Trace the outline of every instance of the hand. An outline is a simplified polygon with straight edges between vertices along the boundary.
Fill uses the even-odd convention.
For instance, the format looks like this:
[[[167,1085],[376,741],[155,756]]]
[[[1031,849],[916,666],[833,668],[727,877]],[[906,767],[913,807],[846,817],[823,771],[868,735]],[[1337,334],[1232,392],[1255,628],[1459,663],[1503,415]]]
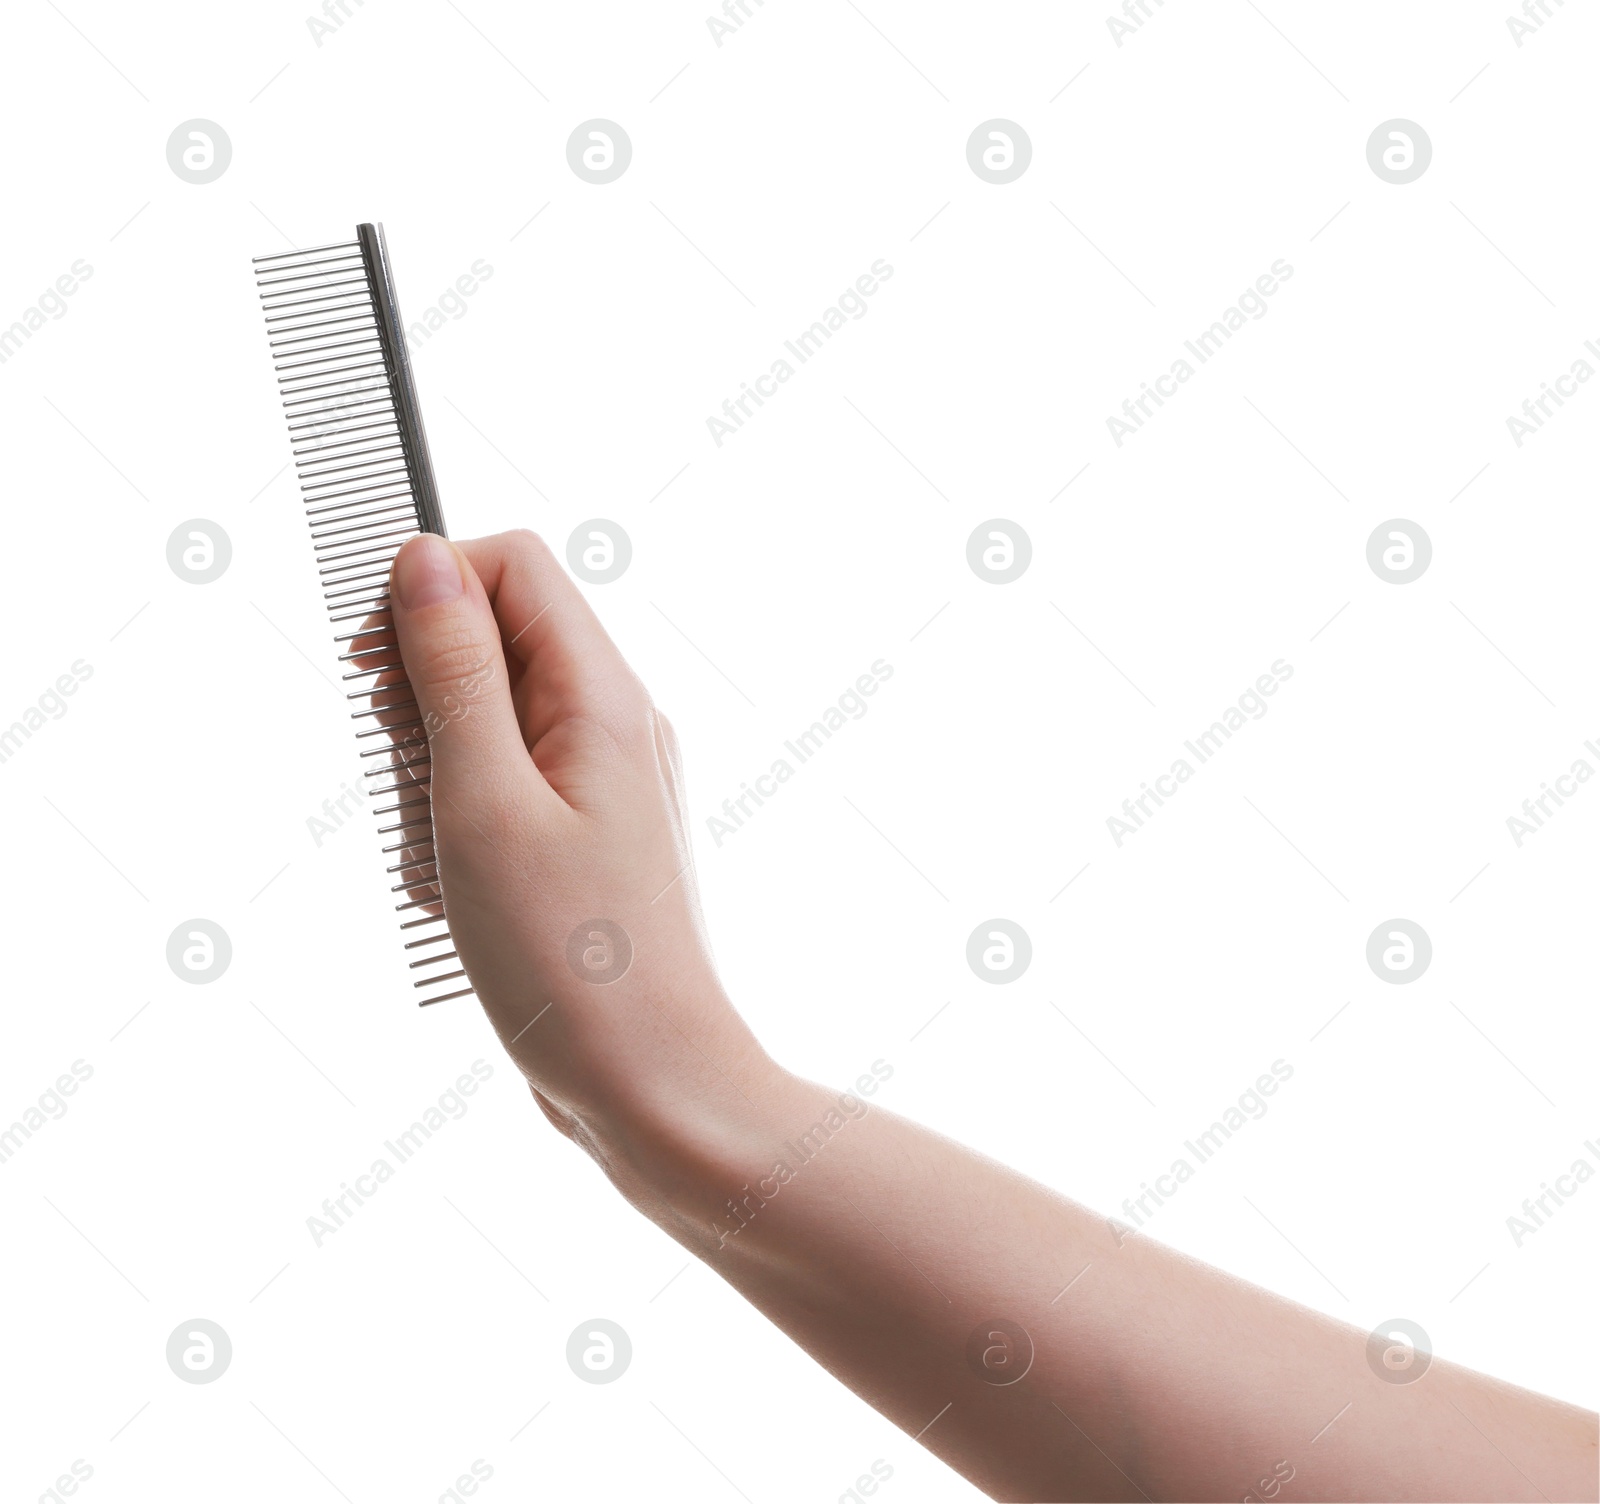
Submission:
[[[440,893],[459,957],[489,1017],[550,1121],[595,1156],[634,1203],[649,1203],[673,1153],[696,1153],[719,1121],[740,1121],[775,1070],[732,1008],[715,975],[696,891],[681,762],[674,732],[543,541],[526,531],[454,545],[430,535],[408,541],[392,571],[393,618],[405,667],[427,728],[438,886],[418,884],[417,897]]]

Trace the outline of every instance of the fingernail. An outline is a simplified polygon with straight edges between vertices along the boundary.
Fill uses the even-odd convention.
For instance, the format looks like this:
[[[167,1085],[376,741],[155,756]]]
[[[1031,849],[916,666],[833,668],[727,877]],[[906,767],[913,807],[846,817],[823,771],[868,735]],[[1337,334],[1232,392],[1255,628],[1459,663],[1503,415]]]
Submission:
[[[403,608],[412,610],[456,600],[463,592],[462,575],[454,552],[446,542],[435,535],[425,534],[408,542],[398,555],[394,567],[393,587]]]

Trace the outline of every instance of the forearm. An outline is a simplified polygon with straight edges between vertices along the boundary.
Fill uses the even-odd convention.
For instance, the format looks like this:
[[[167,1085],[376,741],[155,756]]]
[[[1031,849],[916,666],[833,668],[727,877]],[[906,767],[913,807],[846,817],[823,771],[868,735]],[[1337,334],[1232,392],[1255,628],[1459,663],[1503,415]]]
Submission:
[[[1594,1417],[1434,1359],[1421,1383],[1386,1383],[1369,1367],[1366,1336],[1128,1232],[981,1155],[882,1110],[773,1070],[765,1076],[745,1068],[736,1105],[655,1125],[658,1158],[638,1203],[849,1387],[986,1491],[1001,1499],[1530,1499],[1595,1498]]]

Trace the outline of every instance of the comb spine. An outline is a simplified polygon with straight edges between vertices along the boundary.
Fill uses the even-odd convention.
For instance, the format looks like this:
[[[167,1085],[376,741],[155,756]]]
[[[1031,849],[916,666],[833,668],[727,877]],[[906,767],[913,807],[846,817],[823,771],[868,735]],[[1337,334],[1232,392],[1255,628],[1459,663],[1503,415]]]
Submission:
[[[364,222],[357,227],[357,237],[372,293],[379,336],[388,370],[401,441],[410,474],[421,530],[445,536],[446,529],[415,389],[382,226]]]

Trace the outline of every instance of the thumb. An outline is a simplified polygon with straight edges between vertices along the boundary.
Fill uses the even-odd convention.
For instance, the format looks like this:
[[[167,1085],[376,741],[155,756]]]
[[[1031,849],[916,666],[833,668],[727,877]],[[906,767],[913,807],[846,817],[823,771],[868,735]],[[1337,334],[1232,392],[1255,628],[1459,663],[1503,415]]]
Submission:
[[[391,609],[400,651],[426,733],[435,792],[477,807],[511,792],[533,768],[513,706],[499,629],[483,586],[467,561],[453,545],[437,535],[425,534],[408,541],[395,557],[391,577]]]

